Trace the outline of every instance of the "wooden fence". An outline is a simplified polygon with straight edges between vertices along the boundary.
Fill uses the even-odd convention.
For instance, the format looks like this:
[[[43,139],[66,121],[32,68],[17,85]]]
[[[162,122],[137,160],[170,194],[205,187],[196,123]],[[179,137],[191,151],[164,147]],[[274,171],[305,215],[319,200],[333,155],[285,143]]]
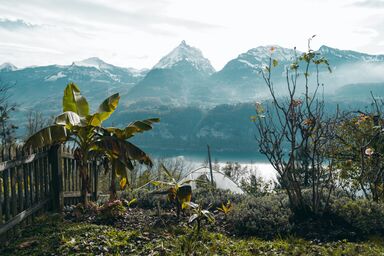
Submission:
[[[28,223],[33,222],[35,215],[49,210],[60,212],[65,205],[70,205],[79,202],[81,182],[78,168],[73,155],[74,150],[67,146],[61,145],[38,151],[27,154],[23,153],[20,147],[1,148],[0,163],[0,237],[21,223]],[[98,190],[98,182],[99,164],[95,161],[89,163],[90,191],[89,195],[93,200],[97,200]]]

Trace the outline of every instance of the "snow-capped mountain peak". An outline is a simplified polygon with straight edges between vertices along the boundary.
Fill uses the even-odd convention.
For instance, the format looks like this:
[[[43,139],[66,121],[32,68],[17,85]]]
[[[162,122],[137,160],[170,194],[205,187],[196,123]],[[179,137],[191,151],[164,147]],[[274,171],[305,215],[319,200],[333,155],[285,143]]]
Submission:
[[[0,71],[14,71],[18,69],[16,66],[10,63],[7,62],[0,65]]]
[[[334,48],[332,48],[324,45],[320,47],[318,51],[322,54],[327,56],[328,58],[331,57],[341,58],[345,60],[352,61],[374,62],[380,62],[384,61],[384,55],[372,55],[364,53],[348,50],[342,50]]]
[[[80,61],[76,61],[71,65],[74,65],[84,67],[93,67],[100,70],[101,69],[105,70],[106,69],[110,69],[114,66],[105,62],[99,58],[95,57],[91,57]]]
[[[171,68],[179,63],[183,61],[189,62],[193,67],[200,71],[210,74],[214,73],[215,71],[211,64],[209,60],[205,58],[200,50],[194,47],[190,46],[183,40],[181,43],[168,54],[161,59],[153,68],[156,69],[167,69]]]
[[[277,59],[281,61],[290,61],[294,55],[294,50],[292,49],[284,48],[277,45],[269,45],[265,46],[260,46],[249,50],[245,53],[239,55],[239,59],[240,58],[247,56],[251,56],[256,60],[260,62],[267,61],[265,60],[269,60],[270,57]]]
[[[291,49],[284,48],[277,45],[269,45],[265,46],[260,46],[249,50],[239,55],[234,61],[254,70],[259,70],[266,65],[268,65],[270,58],[276,59],[280,62],[289,62],[294,59],[295,51]],[[301,53],[297,50],[296,53],[298,55]]]

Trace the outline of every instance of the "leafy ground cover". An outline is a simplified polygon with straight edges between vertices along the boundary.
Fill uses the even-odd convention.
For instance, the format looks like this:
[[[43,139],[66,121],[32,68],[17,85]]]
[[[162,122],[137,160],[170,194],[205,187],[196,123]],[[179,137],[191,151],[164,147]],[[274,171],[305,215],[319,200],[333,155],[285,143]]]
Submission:
[[[199,236],[193,226],[187,225],[186,217],[178,221],[174,214],[166,213],[159,215],[153,210],[130,209],[122,216],[111,222],[106,222],[102,219],[92,219],[76,221],[69,216],[63,217],[58,215],[41,217],[34,225],[26,228],[22,231],[20,237],[13,239],[8,243],[3,243],[0,249],[0,255],[384,255],[384,240],[377,238],[362,242],[349,242],[345,240],[323,243],[319,241],[298,239],[293,237],[281,239],[263,240],[252,237],[243,238],[230,235],[225,229],[225,218],[218,218],[218,224],[208,226]]]

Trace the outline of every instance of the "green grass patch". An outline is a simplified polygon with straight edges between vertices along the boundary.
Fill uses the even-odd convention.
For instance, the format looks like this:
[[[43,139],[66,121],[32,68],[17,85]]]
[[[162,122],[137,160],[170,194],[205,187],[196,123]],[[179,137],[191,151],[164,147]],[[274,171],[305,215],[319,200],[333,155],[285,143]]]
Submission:
[[[219,233],[204,231],[198,236],[193,228],[183,227],[164,230],[158,229],[146,231],[124,230],[109,226],[64,221],[57,217],[43,217],[36,224],[23,230],[21,237],[12,240],[10,244],[3,246],[0,250],[0,255],[122,255],[341,255],[384,255],[384,243],[382,239],[374,239],[364,242],[355,243],[344,240],[335,242],[323,243],[294,238],[269,240],[267,241],[255,238],[246,238],[232,237]]]

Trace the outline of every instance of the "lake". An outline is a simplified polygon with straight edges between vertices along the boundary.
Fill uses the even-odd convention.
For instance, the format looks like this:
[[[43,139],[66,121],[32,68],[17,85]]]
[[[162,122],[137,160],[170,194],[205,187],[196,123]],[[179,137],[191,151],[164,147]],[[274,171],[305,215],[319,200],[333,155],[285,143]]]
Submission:
[[[228,162],[237,162],[243,167],[247,166],[250,170],[258,176],[262,177],[266,180],[276,180],[276,172],[265,156],[259,153],[255,149],[255,152],[223,152],[211,150],[211,154],[212,164],[217,163],[221,168]],[[191,164],[193,168],[198,168],[205,165],[208,160],[208,155],[207,150],[195,151],[187,151],[179,150],[177,151],[153,149],[147,148],[142,148],[155,159],[165,159],[180,158],[186,162]]]

